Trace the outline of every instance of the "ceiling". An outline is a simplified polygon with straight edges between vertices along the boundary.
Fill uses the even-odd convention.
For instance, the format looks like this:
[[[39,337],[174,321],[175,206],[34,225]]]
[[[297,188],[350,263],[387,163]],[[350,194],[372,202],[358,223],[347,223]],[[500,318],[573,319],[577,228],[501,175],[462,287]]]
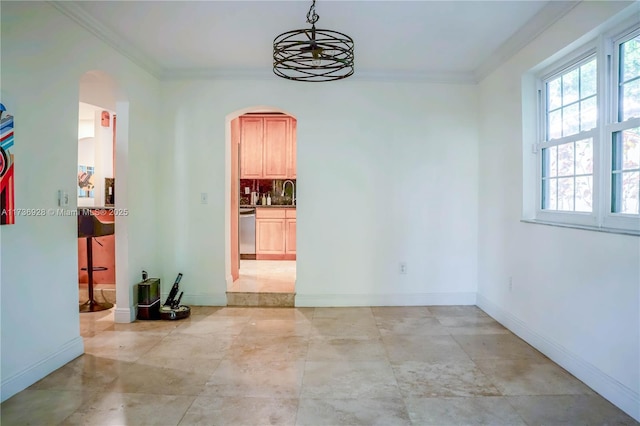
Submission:
[[[346,1],[318,0],[315,6],[320,18],[316,26],[346,33],[355,40],[355,76],[422,78],[449,81],[478,81],[578,3],[574,1],[368,1],[364,0]],[[159,78],[167,79],[194,76],[217,76],[232,75],[271,76],[273,39],[282,32],[309,27],[305,18],[312,1],[95,1],[53,2],[55,6]]]

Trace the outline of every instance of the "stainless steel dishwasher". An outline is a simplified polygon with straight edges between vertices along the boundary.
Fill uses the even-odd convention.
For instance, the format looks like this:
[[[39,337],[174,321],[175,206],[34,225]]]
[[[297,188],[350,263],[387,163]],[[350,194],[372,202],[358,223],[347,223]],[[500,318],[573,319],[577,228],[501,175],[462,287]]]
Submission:
[[[241,258],[250,259],[255,259],[256,249],[256,208],[239,208],[239,252]]]

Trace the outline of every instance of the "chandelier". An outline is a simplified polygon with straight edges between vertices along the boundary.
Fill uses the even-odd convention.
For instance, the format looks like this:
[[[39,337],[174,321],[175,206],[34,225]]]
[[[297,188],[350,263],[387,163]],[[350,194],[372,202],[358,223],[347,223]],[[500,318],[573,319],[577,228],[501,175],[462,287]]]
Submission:
[[[315,0],[314,0],[307,14],[307,23],[311,24],[311,28],[294,30],[280,34],[274,39],[273,58],[273,70],[276,75],[290,80],[316,82],[338,80],[351,76],[354,72],[354,43],[352,38],[340,32],[322,29],[316,29],[315,25],[319,18],[315,11]]]

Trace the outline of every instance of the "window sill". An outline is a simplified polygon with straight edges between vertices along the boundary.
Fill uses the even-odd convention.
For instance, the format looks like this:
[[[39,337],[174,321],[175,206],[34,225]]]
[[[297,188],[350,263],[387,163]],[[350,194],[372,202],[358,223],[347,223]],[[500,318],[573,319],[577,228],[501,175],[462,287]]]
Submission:
[[[577,229],[600,232],[616,234],[632,236],[640,236],[640,231],[611,228],[591,226],[586,225],[572,224],[550,222],[532,219],[521,219],[520,222],[533,224],[553,226],[557,227]]]

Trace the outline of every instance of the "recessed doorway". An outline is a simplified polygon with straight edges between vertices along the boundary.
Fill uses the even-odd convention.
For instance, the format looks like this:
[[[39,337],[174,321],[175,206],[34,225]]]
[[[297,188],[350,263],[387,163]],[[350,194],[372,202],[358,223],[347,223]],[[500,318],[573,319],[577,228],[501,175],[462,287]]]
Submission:
[[[261,109],[242,113],[233,118],[230,123],[231,159],[231,179],[230,240],[231,276],[227,288],[227,304],[235,306],[284,306],[293,307],[295,303],[297,220],[297,200],[296,133],[297,121],[292,115],[277,111]]]

